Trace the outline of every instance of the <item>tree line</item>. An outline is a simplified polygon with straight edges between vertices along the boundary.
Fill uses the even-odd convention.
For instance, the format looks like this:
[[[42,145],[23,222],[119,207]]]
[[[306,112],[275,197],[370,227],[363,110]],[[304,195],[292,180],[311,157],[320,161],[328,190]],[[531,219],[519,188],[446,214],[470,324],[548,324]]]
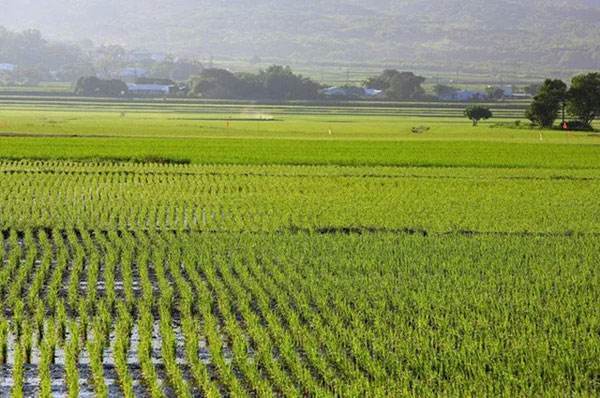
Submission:
[[[138,79],[136,83],[144,84],[153,83],[177,86],[172,95],[197,97],[210,99],[251,100],[275,100],[279,101],[294,100],[316,100],[322,98],[320,90],[326,87],[311,79],[293,72],[289,66],[274,65],[255,73],[234,73],[224,69],[210,68],[204,69],[181,87],[171,80],[158,82],[157,79]],[[424,77],[418,76],[411,72],[402,72],[395,70],[386,70],[379,75],[369,78],[364,83],[364,87],[382,91],[382,99],[393,100],[409,100],[426,99],[425,91],[422,86],[425,81]],[[85,76],[78,80],[75,87],[75,93],[79,95],[92,96],[128,96],[128,86],[122,81],[114,79],[105,80],[92,76]]]
[[[40,32],[32,29],[17,33],[0,26],[0,63],[14,64],[17,68],[9,74],[0,72],[0,84],[28,84],[35,85],[42,81],[50,81],[54,80],[71,81],[82,75],[94,71],[91,63],[82,50],[77,46],[63,43],[51,42],[43,38]]]
[[[322,86],[318,83],[301,75],[293,73],[289,66],[274,65],[264,70],[261,70],[257,73],[235,73],[222,69],[206,69],[190,81],[190,94],[194,96],[213,99],[257,99],[280,100],[307,100],[316,99]]]
[[[533,126],[541,128],[553,128],[559,116],[561,120],[560,128],[566,130],[574,130],[593,131],[593,122],[600,114],[600,73],[589,73],[575,76],[571,82],[570,87],[563,81],[559,79],[547,79],[540,86],[535,88],[537,93],[525,113],[526,118],[530,120]],[[463,114],[472,121],[475,127],[480,120],[490,119],[493,115],[488,107],[480,105],[469,106]],[[572,119],[567,120],[568,116]]]
[[[600,116],[600,73],[589,73],[576,76],[572,79],[570,87],[563,81],[558,79],[548,79],[543,83],[526,112],[526,116],[533,124],[542,128],[550,128],[554,126],[556,119],[560,116],[562,128],[570,130],[593,130],[592,124],[596,117]],[[575,119],[567,120],[568,116]]]
[[[83,40],[75,44],[68,44],[60,42],[51,41],[43,37],[39,30],[31,29],[20,32],[14,32],[0,26],[0,64],[9,64],[15,67],[13,71],[0,70],[0,85],[37,85],[43,82],[55,81],[60,82],[72,82],[82,76],[119,76],[123,69],[133,67],[145,70],[151,76],[182,81],[188,79],[202,70],[202,64],[197,61],[166,55],[161,59],[152,59],[153,54],[136,53],[118,45],[102,45],[98,46],[89,40]]]

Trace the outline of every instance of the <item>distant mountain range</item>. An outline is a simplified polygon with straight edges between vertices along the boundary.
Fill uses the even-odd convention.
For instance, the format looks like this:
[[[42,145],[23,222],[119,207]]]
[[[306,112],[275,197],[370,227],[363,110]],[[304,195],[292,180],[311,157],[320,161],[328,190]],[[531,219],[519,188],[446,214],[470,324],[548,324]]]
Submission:
[[[3,0],[0,15],[0,24],[12,29],[37,28],[51,38],[72,41],[88,38],[97,43],[115,43],[129,47],[180,54],[251,59],[255,56],[286,61],[382,63],[397,62],[427,65],[443,68],[459,65],[513,65],[517,68],[538,67],[557,69],[600,69],[600,0],[305,0]]]

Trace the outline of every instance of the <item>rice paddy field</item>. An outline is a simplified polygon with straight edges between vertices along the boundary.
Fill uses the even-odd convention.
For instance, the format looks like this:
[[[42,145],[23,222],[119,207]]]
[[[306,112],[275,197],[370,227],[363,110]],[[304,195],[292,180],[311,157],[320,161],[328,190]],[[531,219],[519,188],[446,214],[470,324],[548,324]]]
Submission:
[[[492,103],[497,117],[474,128],[462,116],[461,104],[279,105],[196,103],[185,101],[119,101],[0,96],[0,395],[19,397],[257,397],[599,396],[600,390],[600,139],[598,134],[531,130],[520,120],[523,103]]]

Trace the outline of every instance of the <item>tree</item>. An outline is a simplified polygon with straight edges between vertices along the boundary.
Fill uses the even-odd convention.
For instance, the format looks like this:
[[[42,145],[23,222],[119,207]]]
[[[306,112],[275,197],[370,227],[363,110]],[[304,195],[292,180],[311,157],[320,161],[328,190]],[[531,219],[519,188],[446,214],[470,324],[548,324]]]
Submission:
[[[539,93],[535,96],[533,101],[527,110],[525,115],[534,124],[544,128],[552,127],[557,117],[558,112],[562,109],[562,118],[564,123],[564,111],[567,98],[567,86],[562,80],[558,80],[547,79],[539,89]]]
[[[7,63],[17,65],[19,69],[12,72],[8,80],[20,84],[35,84],[41,81],[60,79],[64,81],[76,80],[79,76],[92,75],[96,72],[88,67],[92,61],[89,56],[83,52],[81,48],[75,45],[50,42],[44,39],[38,30],[28,30],[21,32],[12,32],[0,26],[0,63]],[[87,66],[82,69],[82,65]]]
[[[567,108],[570,113],[578,118],[579,121],[586,127],[591,128],[593,120],[600,115],[600,73],[590,73],[576,76],[572,79],[572,83],[569,92],[569,98],[567,102]]]
[[[103,80],[93,76],[82,77],[77,81],[75,89],[75,94],[85,96],[115,97],[125,96],[128,92],[128,87],[123,81],[117,80]]]
[[[458,90],[457,88],[450,86],[440,84],[436,84],[433,88],[433,90],[436,96],[441,99],[450,98],[452,98]]]
[[[386,70],[379,76],[370,78],[365,82],[365,86],[372,89],[383,90],[386,97],[391,100],[403,100],[418,99],[423,97],[425,92],[421,85],[425,82],[426,79],[411,72],[400,72],[396,70]]]
[[[317,83],[300,75],[294,74],[289,66],[284,66],[274,65],[260,72],[258,76],[260,81],[262,81],[265,92],[268,99],[281,100],[307,100],[317,98],[320,85]]]
[[[384,70],[381,75],[374,77],[370,77],[364,82],[364,86],[371,89],[382,90],[386,90],[389,88],[391,79],[400,72],[396,70]]]
[[[240,87],[240,80],[232,73],[223,69],[212,69],[204,69],[199,76],[193,79],[191,83],[192,88],[191,89],[192,94],[206,98],[217,99],[234,99],[239,97]]]
[[[533,102],[529,106],[525,113],[526,118],[530,120],[533,124],[543,128],[548,128],[552,127],[556,119],[559,106],[557,102],[551,100],[546,96],[536,96]]]
[[[465,110],[464,115],[468,118],[473,122],[473,126],[477,126],[480,120],[486,120],[493,117],[493,115],[490,109],[486,107],[482,106],[470,106]]]
[[[266,98],[265,90],[261,76],[254,73],[242,72],[235,75],[240,81],[241,85],[238,94],[241,98],[252,99],[259,99]]]
[[[287,67],[275,65],[261,71],[257,74],[245,73],[234,74],[228,71],[220,69],[204,69],[199,76],[192,81],[192,93],[207,98],[230,99],[266,99],[283,101],[288,100],[308,100],[317,98],[320,85],[311,80],[295,74]]]

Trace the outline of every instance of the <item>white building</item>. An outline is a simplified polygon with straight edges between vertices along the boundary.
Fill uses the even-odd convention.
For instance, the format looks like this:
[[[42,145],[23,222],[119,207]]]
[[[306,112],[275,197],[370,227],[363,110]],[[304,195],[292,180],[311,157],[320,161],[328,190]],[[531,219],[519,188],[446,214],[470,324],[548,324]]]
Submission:
[[[320,94],[330,97],[376,97],[382,94],[384,92],[381,90],[370,89],[359,87],[331,87],[324,89],[320,90]]]
[[[502,90],[504,94],[504,97],[512,97],[514,94],[513,86],[511,85],[504,85],[500,87]]]
[[[458,90],[449,94],[440,96],[439,100],[448,101],[454,101],[465,102],[475,100],[479,100],[487,98],[487,94],[483,92],[466,90]]]
[[[147,96],[162,96],[169,95],[176,86],[171,85],[149,84],[142,84],[128,83],[127,86],[130,94],[134,95]]]
[[[383,90],[379,90],[375,89],[365,88],[364,93],[365,91],[365,96],[370,97],[377,97],[382,95],[383,94]]]

